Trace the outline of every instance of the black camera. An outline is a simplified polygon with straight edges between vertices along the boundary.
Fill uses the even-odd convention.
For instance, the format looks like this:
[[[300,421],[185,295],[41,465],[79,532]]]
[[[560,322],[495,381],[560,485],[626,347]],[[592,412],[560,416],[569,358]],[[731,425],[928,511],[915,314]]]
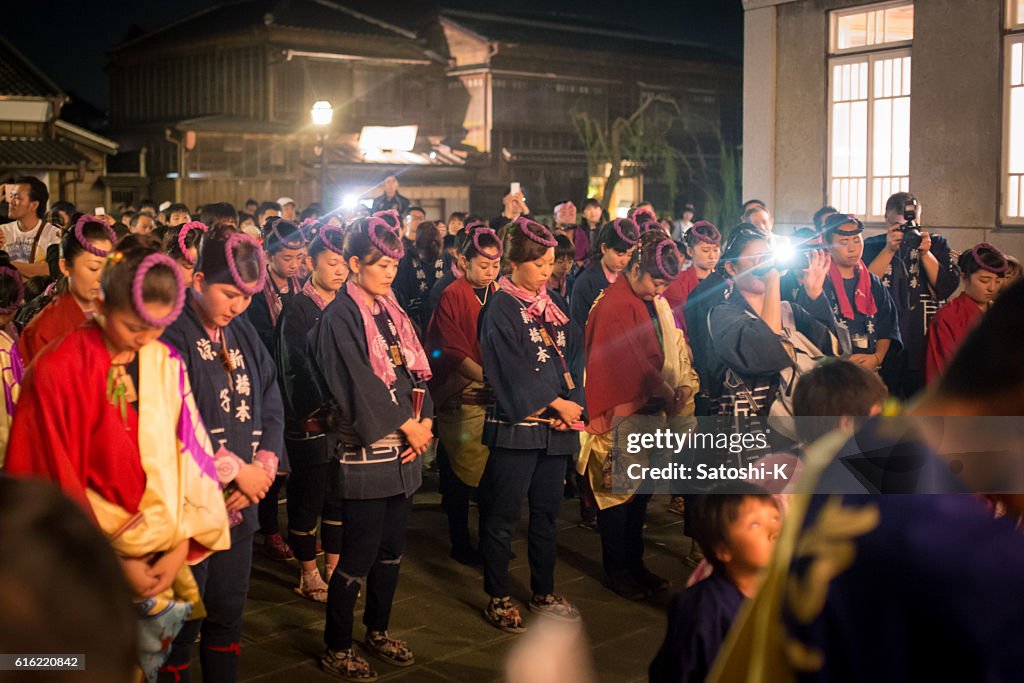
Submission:
[[[909,200],[904,204],[903,215],[904,223],[898,228],[903,234],[902,243],[912,250],[918,249],[923,241],[923,237],[917,219],[917,214],[918,204],[916,200]]]

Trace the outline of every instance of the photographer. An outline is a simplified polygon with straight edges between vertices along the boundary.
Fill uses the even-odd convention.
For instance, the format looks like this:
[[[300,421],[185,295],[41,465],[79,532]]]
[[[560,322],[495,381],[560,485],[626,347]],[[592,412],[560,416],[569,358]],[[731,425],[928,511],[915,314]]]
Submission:
[[[885,357],[881,373],[892,395],[909,399],[925,385],[925,364],[926,332],[931,318],[948,297],[955,293],[961,276],[944,237],[930,234],[920,228],[922,212],[920,203],[912,194],[903,192],[892,195],[886,202],[885,215],[889,228],[886,234],[864,240],[864,260],[872,274],[878,276],[891,295],[898,315],[902,349],[895,345]]]

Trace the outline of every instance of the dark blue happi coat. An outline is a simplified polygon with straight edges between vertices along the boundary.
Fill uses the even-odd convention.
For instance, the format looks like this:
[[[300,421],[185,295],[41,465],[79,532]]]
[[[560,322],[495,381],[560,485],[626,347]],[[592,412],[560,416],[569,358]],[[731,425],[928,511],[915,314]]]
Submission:
[[[283,457],[283,408],[273,360],[250,322],[243,316],[237,317],[221,331],[221,342],[226,340],[227,350],[235,368],[230,377],[221,360],[221,343],[211,342],[192,304],[192,295],[189,291],[187,303],[181,316],[165,330],[162,339],[176,348],[185,360],[192,389],[200,414],[209,433],[214,450],[223,447],[250,463],[258,450],[266,450]],[[257,528],[256,506],[252,505],[243,510],[244,524],[252,532]]]

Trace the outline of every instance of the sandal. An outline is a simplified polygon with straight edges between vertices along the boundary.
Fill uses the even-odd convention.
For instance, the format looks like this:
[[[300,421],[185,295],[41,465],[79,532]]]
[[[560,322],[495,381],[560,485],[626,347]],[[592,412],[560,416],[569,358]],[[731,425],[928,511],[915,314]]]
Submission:
[[[522,633],[527,630],[517,607],[512,603],[510,598],[507,596],[502,598],[492,598],[483,612],[484,617],[492,626],[509,633]]]
[[[320,603],[326,603],[328,598],[328,586],[321,577],[318,571],[308,574],[303,573],[300,577],[300,584],[292,590],[300,596],[309,600]]]
[[[389,638],[387,631],[368,631],[365,642],[365,646],[371,654],[395,666],[402,667],[413,665],[415,661],[414,655],[403,640]]]
[[[321,659],[321,667],[326,672],[349,681],[364,683],[369,683],[377,680],[378,676],[370,667],[368,662],[355,654],[353,649],[335,651],[328,649]]]
[[[274,560],[283,561],[289,560],[294,558],[294,554],[283,539],[279,533],[265,536],[264,543],[264,547],[265,551],[270,558]]]

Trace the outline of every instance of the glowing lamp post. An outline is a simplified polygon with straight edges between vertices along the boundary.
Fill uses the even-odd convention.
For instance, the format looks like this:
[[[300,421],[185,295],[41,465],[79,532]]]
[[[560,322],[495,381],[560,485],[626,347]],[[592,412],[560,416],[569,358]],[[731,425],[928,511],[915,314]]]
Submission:
[[[320,162],[320,200],[322,205],[326,207],[325,175],[326,165],[326,144],[328,128],[332,121],[334,112],[330,102],[321,100],[313,104],[311,110],[311,117],[313,125],[318,129],[318,139]]]

